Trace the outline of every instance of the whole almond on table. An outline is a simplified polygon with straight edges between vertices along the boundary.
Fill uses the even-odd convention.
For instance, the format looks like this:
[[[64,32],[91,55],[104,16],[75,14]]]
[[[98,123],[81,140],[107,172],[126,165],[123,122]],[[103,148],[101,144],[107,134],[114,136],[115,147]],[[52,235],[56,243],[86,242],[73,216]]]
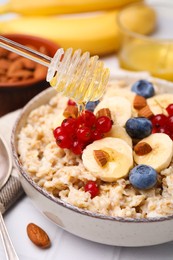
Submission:
[[[50,244],[51,246],[50,240],[46,232],[41,228],[35,224],[33,223],[29,223],[31,224],[28,224],[27,228],[27,232],[28,236],[33,243],[37,246],[41,248],[46,248],[50,247]]]

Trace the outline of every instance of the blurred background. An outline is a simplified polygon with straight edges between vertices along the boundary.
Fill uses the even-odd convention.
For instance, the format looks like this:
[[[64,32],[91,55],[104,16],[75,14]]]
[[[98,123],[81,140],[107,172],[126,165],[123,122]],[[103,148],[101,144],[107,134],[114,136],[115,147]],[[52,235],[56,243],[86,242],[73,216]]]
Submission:
[[[37,0],[33,1],[27,0],[23,1],[19,0],[0,0],[0,34],[6,37],[28,46],[51,57],[60,46],[65,49],[72,47],[74,50],[80,48],[83,52],[89,51],[91,55],[98,55],[104,61],[106,66],[110,68],[111,75],[119,69],[131,71],[146,71],[156,77],[171,81],[173,81],[173,4],[171,0],[161,1],[149,0],[82,0],[66,0],[62,1],[56,0]],[[45,79],[46,77],[46,68],[36,66],[32,62],[28,65],[26,61],[21,61],[21,57],[4,52],[0,47],[0,115],[1,115],[21,107],[36,94],[49,86]]]

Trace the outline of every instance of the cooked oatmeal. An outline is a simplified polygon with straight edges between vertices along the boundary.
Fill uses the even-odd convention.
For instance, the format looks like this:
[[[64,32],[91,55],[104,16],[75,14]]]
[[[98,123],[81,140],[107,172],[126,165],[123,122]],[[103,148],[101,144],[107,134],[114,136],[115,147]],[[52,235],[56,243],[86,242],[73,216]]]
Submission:
[[[67,103],[67,98],[61,96],[58,94],[52,98],[48,104],[43,105],[32,111],[28,117],[26,125],[22,128],[18,138],[18,151],[21,163],[27,172],[37,184],[45,189],[54,196],[58,197],[64,201],[83,209],[110,216],[137,218],[145,218],[170,215],[173,214],[173,161],[168,167],[159,173],[159,180],[156,186],[148,190],[135,189],[130,183],[128,177],[119,179],[113,182],[105,182],[96,177],[93,173],[88,171],[84,166],[81,157],[74,154],[69,149],[62,149],[57,146],[53,133],[53,129],[61,123],[62,119],[62,115]],[[116,95],[124,95],[128,100],[133,99],[135,94],[129,90],[129,95],[127,95],[125,84],[121,82],[108,85],[108,90],[105,95],[106,97]],[[85,192],[84,187],[89,180],[96,181],[99,185],[99,195],[92,198],[89,192]],[[132,108],[132,115],[136,117],[136,110]]]

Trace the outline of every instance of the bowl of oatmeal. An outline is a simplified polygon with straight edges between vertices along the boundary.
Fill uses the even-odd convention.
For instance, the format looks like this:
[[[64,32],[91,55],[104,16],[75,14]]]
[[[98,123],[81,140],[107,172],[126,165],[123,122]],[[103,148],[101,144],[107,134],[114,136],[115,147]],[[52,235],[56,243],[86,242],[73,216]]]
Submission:
[[[42,213],[59,226],[69,232],[83,238],[100,243],[119,246],[145,246],[159,244],[173,240],[173,168],[172,164],[173,148],[172,138],[173,92],[173,84],[168,82],[150,77],[144,74],[129,73],[119,75],[109,82],[106,92],[100,101],[95,104],[90,104],[88,115],[86,122],[81,124],[81,115],[76,115],[76,108],[75,104],[59,94],[52,88],[46,90],[32,99],[23,109],[13,129],[12,138],[12,147],[14,159],[22,185],[26,193],[36,205]],[[74,125],[70,122],[77,122],[78,130],[74,133]],[[95,115],[96,121],[93,128],[92,122]],[[92,133],[89,140],[88,127]],[[73,141],[73,145],[69,142]]]

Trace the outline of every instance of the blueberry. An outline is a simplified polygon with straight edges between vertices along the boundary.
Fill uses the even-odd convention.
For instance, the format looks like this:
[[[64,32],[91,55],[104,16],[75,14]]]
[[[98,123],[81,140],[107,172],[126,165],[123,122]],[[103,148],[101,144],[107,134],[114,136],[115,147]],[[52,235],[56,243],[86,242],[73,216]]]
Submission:
[[[91,101],[87,102],[86,106],[86,110],[88,110],[92,112],[93,112],[96,106],[97,106],[100,101],[98,100],[96,101]]]
[[[140,80],[136,82],[132,85],[131,91],[136,93],[137,94],[146,98],[148,98],[154,96],[155,92],[154,88],[152,83],[147,81],[148,80]]]
[[[129,180],[132,185],[136,188],[138,189],[142,189],[144,190],[152,188],[157,182],[157,172],[150,166],[145,165],[141,164],[142,165],[138,165],[135,167],[130,171]]]
[[[125,125],[126,132],[128,133],[131,138],[140,139],[142,139],[150,135],[152,131],[152,124],[150,120],[144,117],[136,117],[128,119]]]

